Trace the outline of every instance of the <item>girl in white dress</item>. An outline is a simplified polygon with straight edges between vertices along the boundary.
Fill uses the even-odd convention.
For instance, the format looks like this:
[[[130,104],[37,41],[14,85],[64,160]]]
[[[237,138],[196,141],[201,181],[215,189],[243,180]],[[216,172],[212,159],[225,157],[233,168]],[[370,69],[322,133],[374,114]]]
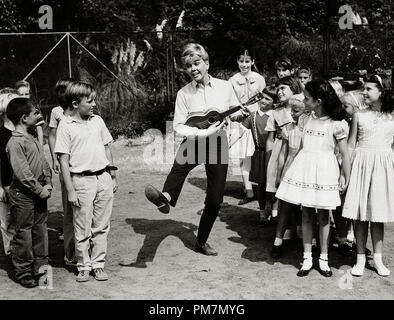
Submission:
[[[305,121],[303,127],[299,126],[303,133],[300,151],[285,174],[276,193],[276,197],[284,201],[302,206],[302,230],[304,250],[304,259],[303,264],[297,275],[306,276],[312,268],[312,252],[313,220],[317,208],[317,216],[319,223],[319,231],[321,251],[319,262],[319,272],[324,276],[329,277],[333,275],[328,263],[328,249],[330,225],[329,220],[329,211],[334,209],[341,204],[340,193],[346,189],[350,172],[350,159],[347,146],[346,131],[347,123],[343,121],[345,114],[339,99],[330,83],[322,80],[314,80],[306,84],[304,104],[314,111]],[[343,160],[344,179],[340,179],[339,165],[333,150],[337,144]]]
[[[393,150],[394,126],[392,90],[386,90],[381,78],[376,75],[366,80],[363,93],[365,101],[369,108],[361,110],[353,115],[349,142],[349,148],[355,148],[352,158],[352,170],[348,189],[343,209],[343,217],[355,220],[355,234],[358,254],[356,264],[352,269],[352,274],[356,276],[362,276],[366,262],[365,249],[368,234],[368,228],[370,223],[374,255],[373,259],[375,268],[378,274],[382,276],[387,276],[391,273],[384,265],[382,261],[382,254],[384,230],[384,223],[394,222],[394,154]]]
[[[251,183],[249,180],[249,175],[251,167],[251,158],[254,152],[255,148],[252,134],[250,129],[242,128],[238,122],[230,122],[230,135],[229,139],[231,147],[229,153],[231,158],[239,160],[242,178],[246,193],[243,199],[238,204],[243,205],[255,199]],[[254,60],[248,50],[243,50],[238,57],[237,61],[240,72],[237,73],[229,79],[240,102],[243,103],[247,102],[252,96],[259,92],[262,92],[266,85],[264,77],[251,69],[254,64]],[[256,103],[247,107],[251,113],[259,110],[259,105]],[[238,140],[234,143],[237,138]]]

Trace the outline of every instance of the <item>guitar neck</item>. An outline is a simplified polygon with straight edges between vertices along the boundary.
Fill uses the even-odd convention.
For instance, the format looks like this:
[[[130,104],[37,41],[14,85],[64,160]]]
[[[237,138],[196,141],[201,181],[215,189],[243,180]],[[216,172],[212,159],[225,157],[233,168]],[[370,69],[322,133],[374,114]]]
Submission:
[[[242,108],[241,106],[237,106],[237,107],[232,108],[227,111],[221,113],[220,115],[221,115],[223,119],[232,114],[238,111]]]
[[[257,93],[257,94],[250,98],[247,102],[243,104],[243,108],[244,107],[248,106],[257,102],[262,99],[262,95],[261,93]],[[233,108],[232,108],[225,112],[221,113],[221,115],[223,119],[228,116],[242,109],[242,106],[238,106]]]

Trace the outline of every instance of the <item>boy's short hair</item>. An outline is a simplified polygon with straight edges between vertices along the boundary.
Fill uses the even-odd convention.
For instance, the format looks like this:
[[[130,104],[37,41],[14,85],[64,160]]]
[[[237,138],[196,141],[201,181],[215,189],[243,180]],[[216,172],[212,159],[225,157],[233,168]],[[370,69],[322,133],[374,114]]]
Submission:
[[[30,89],[30,85],[29,82],[28,82],[24,80],[19,80],[21,81],[17,81],[15,84],[15,88],[18,89],[21,87],[26,87]]]
[[[195,43],[187,43],[183,48],[181,56],[181,61],[183,65],[184,65],[192,59],[196,57],[200,58],[204,61],[209,62],[209,56],[208,54],[202,45]]]
[[[83,97],[88,97],[93,93],[95,93],[94,87],[90,84],[85,82],[77,81],[73,81],[75,82],[70,83],[66,88],[64,96],[67,105],[71,106],[73,101],[75,101],[79,103]]]
[[[297,71],[297,76],[299,76],[303,73],[307,73],[310,77],[312,74],[312,72],[310,68],[306,67],[300,67]]]
[[[276,61],[275,64],[275,69],[278,69],[278,67],[282,67],[285,70],[292,70],[294,67],[292,62],[290,58],[286,57],[282,57]]]
[[[277,99],[278,100],[276,87],[273,85],[269,85],[264,88],[262,92],[267,95],[273,99],[273,103],[277,103]]]
[[[6,112],[7,118],[16,126],[20,121],[23,116],[24,115],[28,115],[34,108],[34,106],[32,102],[29,98],[21,97],[16,97],[9,102],[8,105]]]
[[[301,84],[299,81],[299,80],[292,76],[287,76],[277,80],[276,85],[277,88],[280,85],[285,85],[289,86],[291,90],[294,94],[298,94],[303,92],[303,89]]]
[[[68,85],[72,84],[75,80],[71,78],[64,78],[59,80],[58,80],[55,86],[55,91],[59,105],[65,110],[71,106],[71,105],[68,104],[65,98],[65,92]]]

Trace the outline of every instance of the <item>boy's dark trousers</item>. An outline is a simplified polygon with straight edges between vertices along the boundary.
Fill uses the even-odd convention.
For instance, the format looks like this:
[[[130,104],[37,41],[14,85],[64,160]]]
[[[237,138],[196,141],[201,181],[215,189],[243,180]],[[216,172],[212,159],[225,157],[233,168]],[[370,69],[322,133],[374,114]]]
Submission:
[[[37,196],[28,192],[23,192],[22,189],[10,187],[10,208],[15,230],[15,235],[12,241],[12,262],[14,267],[16,280],[20,280],[28,275],[38,275],[40,267],[48,264],[48,244],[47,221],[48,214],[47,211],[47,199],[41,199]]]
[[[206,242],[216,219],[222,202],[226,180],[228,165],[228,143],[226,134],[224,132],[204,139],[194,140],[185,139],[179,147],[173,166],[166,180],[163,188],[163,192],[167,192],[171,197],[170,205],[175,206],[183,186],[185,179],[191,170],[200,164],[204,163],[207,177],[207,185],[205,203],[198,230],[197,240],[199,245],[203,246]]]

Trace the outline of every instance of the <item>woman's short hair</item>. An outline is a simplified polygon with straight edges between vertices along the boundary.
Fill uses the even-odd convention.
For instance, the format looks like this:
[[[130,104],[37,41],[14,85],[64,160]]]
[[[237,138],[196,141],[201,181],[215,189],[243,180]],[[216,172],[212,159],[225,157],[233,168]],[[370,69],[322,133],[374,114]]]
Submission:
[[[181,56],[181,60],[184,65],[192,59],[196,57],[200,58],[204,61],[209,61],[209,56],[208,54],[202,45],[195,43],[187,43],[183,48]]]

